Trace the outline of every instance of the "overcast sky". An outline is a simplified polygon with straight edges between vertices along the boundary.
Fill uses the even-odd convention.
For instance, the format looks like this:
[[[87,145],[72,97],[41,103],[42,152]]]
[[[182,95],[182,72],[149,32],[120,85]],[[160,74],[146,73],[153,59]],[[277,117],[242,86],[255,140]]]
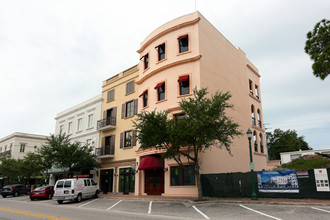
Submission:
[[[138,50],[141,42],[154,30],[165,23],[180,16],[194,12],[196,8],[233,44],[243,50],[250,61],[258,68],[261,75],[261,92],[264,122],[269,132],[278,127],[283,130],[294,129],[315,149],[330,149],[330,77],[323,81],[313,76],[309,57],[304,51],[307,32],[313,29],[314,25],[323,18],[330,19],[330,0],[322,0],[196,0],[174,0],[161,1],[153,0],[120,0],[115,1],[105,0],[58,0],[54,1],[46,0],[0,0],[0,139],[15,132],[21,132],[48,135],[55,132],[55,114],[101,93],[102,81],[138,63],[139,59]]]

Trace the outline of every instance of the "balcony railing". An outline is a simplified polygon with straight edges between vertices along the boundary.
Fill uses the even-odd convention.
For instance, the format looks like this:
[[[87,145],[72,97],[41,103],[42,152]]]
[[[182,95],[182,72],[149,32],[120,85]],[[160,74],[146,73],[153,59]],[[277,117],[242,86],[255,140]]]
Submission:
[[[112,146],[104,146],[106,147],[97,148],[96,150],[96,154],[98,158],[113,157],[114,155],[114,150],[115,150],[114,146],[110,147]]]
[[[99,131],[106,130],[114,129],[116,126],[116,117],[107,117],[107,118],[100,120],[97,122],[97,128]]]
[[[2,152],[0,153],[0,157],[11,156],[11,150],[7,150],[9,151]]]

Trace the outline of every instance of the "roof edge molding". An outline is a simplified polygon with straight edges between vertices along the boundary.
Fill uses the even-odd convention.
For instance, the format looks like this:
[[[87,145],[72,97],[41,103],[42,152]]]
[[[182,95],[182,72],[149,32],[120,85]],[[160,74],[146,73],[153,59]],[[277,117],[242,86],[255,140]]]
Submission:
[[[169,33],[185,27],[194,25],[195,24],[199,22],[201,18],[199,17],[192,20],[176,25],[165,30],[159,33],[154,36],[144,44],[141,47],[137,52],[140,53],[153,42],[157,39]]]
[[[200,59],[201,59],[202,55],[197,55],[197,56],[190,58],[189,58],[182,60],[177,61],[163,66],[159,68],[154,70],[140,79],[140,80],[135,83],[139,85],[141,84],[146,80],[157,73],[162,71],[185,63],[194,62]]]

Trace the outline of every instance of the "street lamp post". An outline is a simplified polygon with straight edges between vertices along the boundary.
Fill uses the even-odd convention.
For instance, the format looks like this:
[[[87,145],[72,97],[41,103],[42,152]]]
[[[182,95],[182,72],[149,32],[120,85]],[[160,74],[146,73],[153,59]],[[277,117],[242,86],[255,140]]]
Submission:
[[[251,196],[251,200],[257,200],[258,198],[258,197],[255,191],[255,186],[254,171],[253,172],[254,168],[254,164],[253,161],[251,145],[252,132],[249,128],[248,131],[246,133],[248,137],[249,143],[250,160],[251,177],[252,192]]]

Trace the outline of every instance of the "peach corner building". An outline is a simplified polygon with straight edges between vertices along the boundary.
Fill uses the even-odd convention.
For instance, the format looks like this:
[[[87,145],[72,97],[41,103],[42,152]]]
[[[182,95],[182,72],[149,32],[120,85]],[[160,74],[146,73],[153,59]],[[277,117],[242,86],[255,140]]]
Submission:
[[[140,150],[132,120],[136,118],[135,114],[141,111],[169,110],[169,117],[185,117],[178,104],[181,99],[193,96],[193,88],[208,88],[209,96],[217,91],[230,92],[233,97],[228,101],[235,106],[226,112],[234,121],[240,125],[239,129],[244,133],[250,128],[253,132],[252,143],[255,170],[270,169],[267,165],[267,151],[265,147],[265,132],[263,125],[259,74],[257,69],[246,57],[244,52],[232,45],[215,27],[198,12],[190,14],[177,18],[161,26],[148,35],[142,42],[137,52],[140,54],[140,64],[126,70],[103,82],[102,95],[103,99],[102,106],[103,118],[98,122],[101,144],[97,154],[101,167],[99,171],[99,183],[102,192],[131,194],[137,195],[188,196],[197,196],[197,182],[194,175],[177,165],[176,161],[161,158],[163,152],[155,150]],[[201,174],[236,172],[246,172],[250,171],[249,145],[247,136],[243,135],[234,139],[231,146],[232,156],[228,154],[227,150],[214,147],[200,155]]]

